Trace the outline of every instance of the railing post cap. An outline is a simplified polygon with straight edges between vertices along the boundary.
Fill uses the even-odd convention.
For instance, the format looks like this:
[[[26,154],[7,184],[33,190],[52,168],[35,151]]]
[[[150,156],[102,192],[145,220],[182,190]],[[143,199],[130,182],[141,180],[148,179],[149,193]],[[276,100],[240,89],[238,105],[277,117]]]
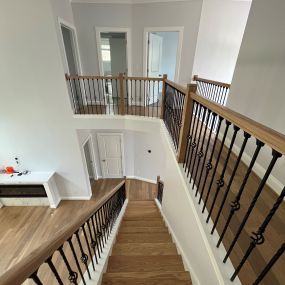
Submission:
[[[163,74],[163,79],[167,79],[167,74]]]

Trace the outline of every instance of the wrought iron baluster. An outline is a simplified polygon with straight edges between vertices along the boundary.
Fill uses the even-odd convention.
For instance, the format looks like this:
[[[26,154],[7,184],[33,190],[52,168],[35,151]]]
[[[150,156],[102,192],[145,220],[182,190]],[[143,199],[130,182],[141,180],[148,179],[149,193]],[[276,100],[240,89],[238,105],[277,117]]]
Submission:
[[[231,210],[227,220],[220,236],[219,240],[217,244],[217,247],[219,247],[222,240],[225,234],[233,216],[235,212],[239,210],[240,208],[240,200],[241,198],[246,185],[249,177],[252,171],[254,165],[256,161],[261,149],[264,145],[265,144],[258,140],[256,140],[256,144],[257,146],[255,150],[254,154],[248,167],[247,171],[245,175],[242,183],[240,187],[237,195],[235,199],[231,204]]]
[[[84,236],[86,245],[87,245],[87,249],[90,257],[93,269],[95,272],[95,267],[92,254],[91,251],[88,239],[85,228],[85,224],[84,223],[81,227],[83,231]]]
[[[208,223],[208,222],[210,218],[219,193],[221,188],[224,186],[224,176],[225,174],[232,150],[237,134],[240,129],[239,127],[235,126],[234,127],[234,131],[228,151],[225,162],[224,163],[223,169],[219,179],[217,181],[217,185],[216,192],[215,192],[211,207],[210,208],[206,222]]]
[[[80,249],[81,255],[80,259],[81,261],[85,266],[88,273],[89,279],[91,279],[90,270],[89,272],[88,263],[88,255],[84,252],[80,238],[79,234],[79,230],[78,229],[75,233],[76,238]]]
[[[72,241],[72,237],[68,239],[68,242],[72,252],[74,259],[80,275],[82,280],[83,284],[86,285],[86,284],[81,268],[79,263],[78,260],[74,247]]]
[[[278,152],[274,150],[272,150],[272,158],[270,163],[266,171],[264,176],[261,181],[248,209],[245,215],[233,240],[223,261],[223,262],[227,262],[226,261],[233,249],[250,215],[256,203],[256,202],[260,195],[265,185],[268,178],[269,177],[276,162],[282,155]]]
[[[198,172],[200,165],[201,160],[204,155],[205,155],[203,151],[204,146],[206,137],[206,135],[208,128],[207,129],[209,122],[210,116],[212,113],[212,111],[206,108],[207,117],[206,118],[206,123],[201,124],[201,128],[204,128],[203,136],[200,148],[198,154],[197,152],[198,160],[197,165],[195,169],[195,162],[194,165],[194,170],[196,170],[194,174],[193,175],[193,180],[192,189],[193,191],[195,184],[196,186],[196,180],[198,173]],[[196,191],[195,197],[196,196],[197,196],[198,191]],[[197,189],[198,190],[198,186]]]
[[[83,107],[80,101],[82,100],[79,100],[83,98],[80,96],[82,94],[77,90],[77,86],[76,81],[74,78],[73,81],[75,89],[76,96],[78,103],[79,114],[83,114],[85,112],[82,112],[82,107]],[[78,79],[79,84],[78,84],[79,86],[79,90],[80,88],[80,82]]]
[[[201,140],[201,136],[204,124],[205,117],[207,112],[207,110],[203,105],[202,108],[202,120],[199,122],[198,120],[198,126],[200,125],[199,133],[197,141],[197,146],[195,147],[195,151],[194,158],[192,166],[192,170],[190,170],[191,174],[190,181],[190,183],[193,177],[193,187],[194,185],[194,173],[198,152],[199,146],[201,150],[201,148],[200,144]],[[191,169],[191,165],[190,163],[190,167]]]
[[[89,96],[91,103],[91,113],[94,114],[95,112],[94,111],[94,107],[92,98],[92,94],[90,84],[90,80],[88,77],[87,79],[89,90]]]
[[[96,264],[98,264],[98,260],[96,252],[96,243],[95,238],[95,236],[93,240],[93,237],[90,225],[90,220],[89,218],[86,222],[90,238],[90,246],[93,250],[95,258]]]
[[[37,271],[33,273],[29,278],[33,280],[35,284],[39,285],[43,285],[42,281],[40,279],[37,274]]]
[[[233,170],[231,176],[226,190],[217,215],[212,228],[211,233],[212,235],[216,227],[220,216],[227,198],[229,192],[233,181],[237,170],[239,165],[247,143],[249,138],[251,137],[248,133],[244,132],[244,138],[243,143],[241,148],[237,159]]]
[[[191,144],[191,148],[189,160],[189,165],[187,173],[187,177],[191,176],[190,177],[189,181],[191,181],[192,173],[190,175],[190,170],[193,158],[193,154],[196,147],[197,147],[197,143],[196,139],[199,125],[199,120],[201,113],[202,108],[204,108],[205,107],[198,103],[196,106],[197,110],[198,108],[198,113],[197,117],[193,120],[195,120],[194,129],[194,135],[193,140]]]
[[[220,116],[218,118],[218,129],[215,136],[214,142],[210,156],[210,157],[207,164],[206,165],[206,173],[204,179],[204,181],[202,187],[201,194],[199,200],[199,205],[202,199],[206,184],[207,179],[209,174],[213,167],[212,164],[213,157],[215,150],[218,138],[218,135],[220,130],[221,124],[224,119]],[[209,190],[206,197],[206,203],[208,198],[209,192]],[[205,203],[204,202],[204,206],[202,211],[204,212],[205,207]]]
[[[257,285],[260,284],[260,283],[270,270],[273,266],[278,260],[281,257],[285,250],[285,241],[281,246],[276,252],[271,259],[267,264],[260,274],[254,282],[253,285]]]
[[[252,238],[252,240],[247,250],[240,263],[233,274],[231,278],[231,281],[233,281],[240,271],[246,261],[256,246],[264,243],[265,240],[264,235],[268,225],[281,204],[282,203],[285,196],[285,187],[284,187],[281,193],[266,217],[256,232],[252,232],[251,240]]]
[[[50,268],[56,279],[59,285],[64,285],[64,284],[61,279],[59,274],[54,265],[52,261],[52,257],[49,257],[46,261],[46,262]]]
[[[62,258],[66,266],[69,273],[69,277],[68,278],[70,282],[77,285],[77,280],[78,276],[77,272],[73,271],[71,267],[63,250],[63,245],[57,250],[59,251]]]
[[[197,187],[196,194],[195,194],[196,196],[199,191],[202,180],[203,174],[204,165],[206,170],[204,181],[201,192],[200,191],[200,196],[198,204],[200,204],[203,196],[204,191],[207,178],[209,173],[212,168],[212,159],[215,149],[216,142],[220,127],[221,123],[223,119],[222,117],[216,117],[219,116],[215,113],[212,113],[212,118],[210,131],[206,148],[206,150],[205,154],[201,168],[200,174]],[[212,136],[214,128],[214,126],[217,121],[218,120],[219,120],[218,127],[218,132],[217,132],[215,137],[214,142],[211,153],[210,152],[210,157],[207,164],[206,163],[207,156],[209,149]]]

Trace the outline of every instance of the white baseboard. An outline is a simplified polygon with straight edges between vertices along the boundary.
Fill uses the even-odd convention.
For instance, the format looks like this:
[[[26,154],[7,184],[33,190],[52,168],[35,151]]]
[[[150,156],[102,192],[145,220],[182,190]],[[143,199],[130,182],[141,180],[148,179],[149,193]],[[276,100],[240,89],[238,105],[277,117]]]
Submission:
[[[118,232],[121,223],[128,203],[128,199],[126,199],[125,202],[117,219],[111,233],[101,254],[101,258],[99,259],[98,260],[98,264],[96,264],[95,256],[93,259],[95,266],[95,273],[92,266],[92,262],[88,265],[91,276],[91,280],[89,280],[88,274],[87,270],[84,274],[84,278],[86,282],[86,285],[100,285],[102,281],[103,274],[106,272],[108,263],[108,259],[112,252],[112,249],[116,240],[116,236]],[[82,279],[79,285],[84,285]]]
[[[150,183],[156,184],[158,182],[155,180],[149,179],[137,176],[126,176],[127,179],[135,179],[143,181]]]
[[[168,220],[164,214],[160,203],[156,198],[155,200],[156,204],[160,211],[164,221],[165,222],[167,227],[169,230],[176,247],[177,247],[178,253],[181,255],[183,262],[185,270],[190,272],[191,277],[193,285],[201,285],[199,280],[197,277],[197,276],[192,268],[190,263],[188,259],[185,255],[179,241],[176,236]]]

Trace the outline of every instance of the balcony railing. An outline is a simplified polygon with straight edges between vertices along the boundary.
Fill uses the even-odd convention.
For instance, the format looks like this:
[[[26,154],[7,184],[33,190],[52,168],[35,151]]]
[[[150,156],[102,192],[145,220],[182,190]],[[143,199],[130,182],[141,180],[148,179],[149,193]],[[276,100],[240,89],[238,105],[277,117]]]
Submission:
[[[126,77],[121,74],[118,76],[72,76],[66,75],[70,95],[74,114],[90,114],[125,115],[132,115],[150,117],[160,117],[161,113],[161,103],[163,84],[166,78],[130,77]]]
[[[224,106],[226,104],[230,89],[230,84],[229,84],[222,82],[215,81],[203,78],[201,78],[197,75],[194,75],[193,80],[196,82],[197,86],[197,94],[202,96],[219,104]]]

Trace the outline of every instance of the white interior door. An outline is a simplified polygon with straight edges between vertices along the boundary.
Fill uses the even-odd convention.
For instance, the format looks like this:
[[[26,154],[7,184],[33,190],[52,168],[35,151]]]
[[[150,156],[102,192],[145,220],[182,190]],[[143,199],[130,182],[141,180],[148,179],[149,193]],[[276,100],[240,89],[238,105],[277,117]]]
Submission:
[[[101,163],[101,167],[103,178],[118,178],[123,177],[122,156],[122,134],[98,134],[98,141],[99,151]]]
[[[150,32],[148,35],[148,57],[147,76],[150,77],[161,77],[162,61],[162,50],[163,38],[160,36],[154,33]],[[158,99],[158,88],[148,88],[148,95],[146,99],[146,104],[149,105],[154,104]]]
[[[162,50],[163,38],[160,36],[154,33],[149,33],[148,50],[148,77],[157,77],[161,76],[160,71],[161,73],[162,55]]]

